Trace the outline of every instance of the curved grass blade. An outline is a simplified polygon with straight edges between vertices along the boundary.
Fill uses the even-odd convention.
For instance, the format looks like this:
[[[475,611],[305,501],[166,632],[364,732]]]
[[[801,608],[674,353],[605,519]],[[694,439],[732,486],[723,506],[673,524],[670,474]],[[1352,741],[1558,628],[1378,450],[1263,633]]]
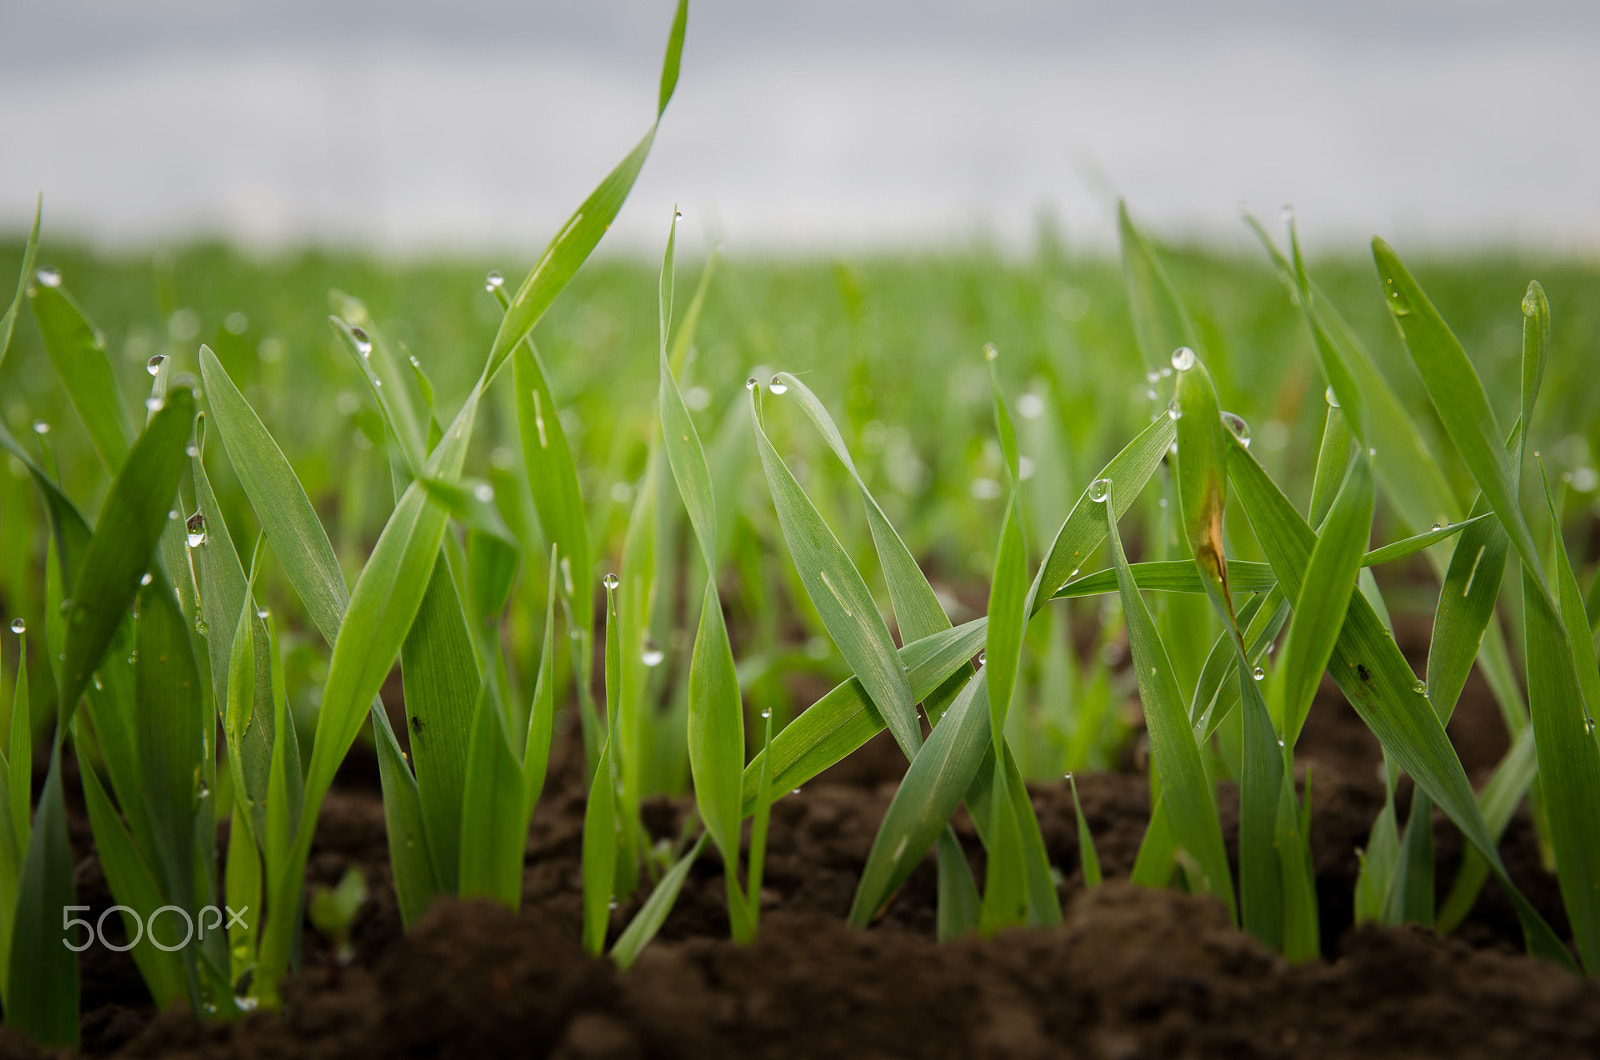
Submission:
[[[1030,588],[1027,609],[1030,618],[1044,606],[1057,590],[1072,580],[1106,536],[1105,522],[1097,504],[1089,498],[1090,485],[1079,497],[1060,529]],[[1117,519],[1122,517],[1165,457],[1176,436],[1176,423],[1167,417],[1160,417],[1139,434],[1102,469],[1096,481],[1107,480],[1121,484],[1115,499]]]
[[[1387,303],[1446,430],[1534,580],[1548,597],[1547,581],[1530,532],[1518,503],[1514,470],[1503,448],[1504,433],[1499,427],[1482,383],[1461,345],[1394,251],[1380,238],[1373,239],[1374,259],[1385,285]]]
[[[15,321],[20,309],[36,259],[42,212],[42,195],[36,202],[35,217],[24,247],[18,281],[13,298],[0,321],[0,365],[3,365],[13,332]]]
[[[754,808],[761,764],[771,757],[773,790],[794,790],[849,755],[886,726],[857,678],[852,677],[828,692],[775,736],[770,751],[759,754],[745,767],[742,784],[742,814],[749,815]],[[899,655],[914,697],[924,698],[943,684],[982,649],[987,619],[980,618],[904,646]]]
[[[752,392],[752,416],[763,466],[780,525],[800,579],[830,635],[908,757],[914,756],[922,741],[915,702],[884,619],[854,564],[768,439],[763,427],[757,386]]]
[[[1193,560],[1157,560],[1131,563],[1130,570],[1140,591],[1158,591],[1200,594],[1206,591],[1205,584]],[[1234,560],[1227,565],[1230,587],[1237,594],[1258,593],[1271,590],[1277,584],[1269,564],[1259,562]],[[1058,589],[1050,599],[1065,599],[1118,592],[1117,571],[1111,566],[1076,578]]]
[[[1085,887],[1092,888],[1100,886],[1102,879],[1101,867],[1092,834],[1083,811],[1073,775],[1067,773],[1067,779],[1072,792],[1077,828],[1080,863]]]
[[[485,376],[491,378],[533,327],[605,234],[627,197],[649,153],[661,118],[676,88],[688,12],[688,0],[679,0],[664,57],[656,118],[649,131],[593,191],[554,238],[512,298],[493,341]]]
[[[610,954],[612,960],[623,970],[630,969],[644,949],[660,930],[677,899],[690,870],[705,846],[708,834],[703,832],[691,848],[664,874],[638,912],[613,945]]]
[[[1132,222],[1125,201],[1118,200],[1118,221],[1122,264],[1137,344],[1146,368],[1159,366],[1167,355],[1180,346],[1197,346],[1193,324],[1157,253],[1147,238]]]
[[[73,598],[68,610],[58,703],[58,726],[67,726],[78,701],[138,592],[140,580],[149,568],[181,476],[194,410],[192,392],[180,388],[170,391],[165,404],[128,451],[127,458],[113,482],[71,588]]]
[[[1325,375],[1336,394],[1341,409],[1360,444],[1383,455],[1374,470],[1386,498],[1408,528],[1414,530],[1438,522],[1454,521],[1459,508],[1455,497],[1424,437],[1360,339],[1306,272],[1293,226],[1289,233],[1294,262],[1284,258],[1254,218],[1246,218],[1283,276],[1298,292],[1298,300]],[[1342,465],[1334,482],[1343,481]]]
[[[76,302],[60,285],[59,277],[53,285],[36,276],[27,289],[32,311],[59,380],[75,408],[106,471],[113,476],[123,466],[135,431],[103,342]]]

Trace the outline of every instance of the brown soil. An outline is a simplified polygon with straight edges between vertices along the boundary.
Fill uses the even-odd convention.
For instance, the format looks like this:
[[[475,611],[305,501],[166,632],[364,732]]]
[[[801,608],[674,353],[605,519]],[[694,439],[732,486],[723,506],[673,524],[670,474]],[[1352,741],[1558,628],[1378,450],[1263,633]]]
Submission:
[[[96,946],[83,961],[83,1049],[90,1055],[228,1057],[502,1056],[621,1057],[993,1056],[997,1057],[1600,1056],[1600,987],[1520,955],[1520,936],[1509,903],[1491,883],[1465,926],[1450,940],[1419,929],[1351,929],[1351,900],[1359,848],[1382,802],[1378,745],[1329,683],[1313,710],[1297,759],[1312,776],[1314,849],[1325,959],[1292,968],[1228,924],[1221,906],[1209,899],[1126,884],[1148,812],[1148,778],[1133,774],[1081,775],[1078,785],[1108,883],[1094,891],[1082,887],[1072,803],[1060,784],[1031,791],[1052,862],[1063,869],[1064,926],[942,945],[933,942],[935,884],[931,861],[918,870],[871,931],[855,932],[843,924],[855,883],[903,765],[892,745],[881,739],[774,807],[761,938],[752,948],[728,942],[720,864],[712,854],[698,863],[660,937],[627,975],[578,947],[582,787],[567,768],[553,780],[529,837],[521,915],[484,902],[441,901],[409,935],[402,933],[389,879],[381,803],[353,769],[325,805],[310,869],[313,883],[334,883],[350,865],[365,872],[371,894],[354,928],[355,959],[341,968],[308,928],[303,971],[288,984],[288,1016],[256,1014],[237,1024],[199,1026],[184,1011],[154,1012],[129,959]],[[1495,707],[1475,675],[1450,729],[1470,774],[1481,781],[1506,747]],[[1566,929],[1555,881],[1542,870],[1526,815],[1514,820],[1503,847],[1514,878],[1559,932]],[[79,894],[95,917],[111,900],[80,818],[75,824]],[[1455,830],[1438,817],[1439,887],[1448,887],[1462,846]],[[677,836],[686,806],[660,799],[647,807],[647,824],[656,835]],[[36,1055],[20,1038],[0,1027],[0,1057]],[[1228,785],[1220,790],[1225,829],[1236,828],[1237,797]],[[967,822],[957,821],[981,878],[982,852]],[[618,932],[637,908],[637,898],[613,914]]]

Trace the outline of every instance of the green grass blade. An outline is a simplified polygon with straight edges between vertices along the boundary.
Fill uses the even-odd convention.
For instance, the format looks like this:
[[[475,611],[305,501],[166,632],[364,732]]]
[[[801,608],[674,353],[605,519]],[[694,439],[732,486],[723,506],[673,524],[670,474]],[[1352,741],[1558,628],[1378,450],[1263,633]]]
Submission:
[[[1371,531],[1374,497],[1370,465],[1364,454],[1358,454],[1348,471],[1314,546],[1285,640],[1283,659],[1284,740],[1292,747],[1296,743],[1341,630]]]
[[[1030,617],[1043,607],[1057,590],[1072,580],[1106,536],[1105,521],[1098,505],[1089,498],[1090,484],[1079,497],[1058,532],[1031,586],[1027,611]],[[1120,485],[1115,498],[1118,520],[1124,515],[1167,454],[1176,436],[1176,423],[1167,417],[1160,417],[1139,434],[1102,469],[1096,480],[1109,480]]]
[[[1147,238],[1133,223],[1124,201],[1118,200],[1118,218],[1122,266],[1138,348],[1147,368],[1160,366],[1172,351],[1181,346],[1197,346],[1194,326],[1156,251]]]
[[[1509,880],[1460,763],[1438,717],[1400,651],[1363,594],[1353,594],[1328,670],[1346,697],[1389,754],[1460,828],[1465,838],[1485,855],[1516,908],[1531,951],[1559,961],[1563,952],[1551,929]],[[1257,538],[1284,587],[1298,598],[1316,539],[1314,533],[1245,448],[1234,444],[1230,449],[1230,477]]]
[[[1077,828],[1080,863],[1085,888],[1099,887],[1103,878],[1099,859],[1091,831],[1081,805],[1074,777],[1068,773],[1067,778],[1072,792]]]
[[[858,679],[853,676],[824,695],[775,736],[770,750],[773,789],[780,791],[793,790],[843,759],[884,728],[884,723]],[[983,647],[986,619],[977,619],[902,647],[899,655],[914,697],[923,699],[943,684]],[[747,815],[753,811],[760,768],[770,753],[761,753],[745,767],[742,784],[742,813]]]
[[[1282,951],[1285,958],[1292,962],[1308,961],[1320,955],[1320,926],[1315,874],[1311,852],[1309,831],[1311,790],[1309,773],[1307,777],[1304,812],[1298,812],[1292,771],[1285,769],[1277,828],[1277,839],[1283,876],[1284,929]]]
[[[190,910],[194,900],[194,821],[198,806],[197,781],[205,765],[203,739],[210,723],[202,697],[200,677],[191,650],[187,623],[165,578],[156,570],[150,584],[139,591],[138,602],[135,716],[142,804],[155,840],[155,850],[148,852],[168,900]]]
[[[1349,422],[1339,405],[1330,402],[1326,415],[1321,443],[1319,447],[1308,511],[1309,521],[1313,527],[1320,527],[1346,478],[1353,438]],[[1330,386],[1328,397],[1334,402]]]
[[[427,589],[400,649],[403,692],[410,735],[411,758],[436,882],[447,892],[456,891],[459,866],[465,863],[463,801],[465,788],[472,782],[469,743],[480,738],[475,705],[485,684],[478,667],[468,626],[445,559],[440,557],[428,578]],[[479,763],[486,768],[504,766],[497,752]]]
[[[350,597],[329,539],[291,465],[209,348],[202,346],[200,353],[201,373],[212,417],[222,438],[229,459],[276,558],[311,619],[328,643],[335,642]]]
[[[8,760],[7,781],[11,826],[17,856],[27,849],[31,829],[30,812],[32,797],[32,717],[27,667],[26,633],[19,635],[18,670],[13,694],[6,755]],[[0,920],[4,919],[4,911],[10,905],[0,904]],[[9,931],[10,925],[6,924],[1,930]]]
[[[434,870],[418,784],[405,758],[384,712],[378,711],[371,714],[385,811],[385,824],[397,901],[403,924],[408,928],[420,918],[440,889]],[[285,771],[285,782],[291,791],[297,790],[299,782],[298,765],[291,765]],[[292,746],[292,739],[279,742]]]
[[[230,909],[251,911],[240,922],[228,925],[229,981],[237,983],[255,963],[263,893],[261,855],[254,841],[241,803],[236,800],[231,817],[229,839],[224,872],[225,904]]]
[[[13,298],[0,321],[0,366],[4,363],[14,328],[36,259],[42,212],[42,195],[36,204],[35,218],[24,248],[18,281]]]
[[[758,393],[752,392],[752,416],[763,466],[780,525],[797,572],[826,629],[908,757],[914,756],[922,741],[914,699],[884,619],[854,564],[768,439],[762,424]]]
[[[197,547],[187,551],[192,560],[197,559],[206,604],[196,614],[209,610],[216,625],[215,633],[205,638],[205,654],[214,701],[220,710],[240,696],[239,710],[250,722],[247,728],[229,724],[229,761],[236,780],[242,781],[241,794],[247,802],[247,819],[253,836],[265,826],[265,801],[268,796],[270,761],[276,732],[272,702],[271,653],[267,626],[250,599],[250,588],[205,467],[203,451],[198,448],[190,463],[197,506],[203,520],[204,537]],[[249,649],[252,675],[235,689],[234,654]],[[234,637],[224,637],[224,618],[234,625]],[[167,532],[176,538],[184,528],[174,525]],[[248,631],[244,644],[237,643],[240,629]]]
[[[1137,586],[1143,591],[1157,591],[1202,594],[1207,589],[1193,560],[1154,560],[1131,563],[1130,570]],[[1260,593],[1271,589],[1277,584],[1269,564],[1249,561],[1230,561],[1227,567],[1230,587],[1235,594]],[[1056,591],[1051,599],[1066,599],[1118,592],[1117,571],[1113,566],[1074,578]]]
[[[532,330],[536,323],[596,246],[619,212],[648,156],[662,115],[675,89],[685,33],[688,7],[687,0],[679,0],[664,59],[656,119],[643,138],[591,193],[554,238],[511,299],[493,342],[485,375],[492,377],[506,358]]]
[[[1523,427],[1521,439],[1516,452],[1516,467],[1520,469],[1533,422],[1533,410],[1548,361],[1551,328],[1549,302],[1541,285],[1536,280],[1530,282],[1521,306],[1524,317],[1520,413],[1519,422]]]
[[[937,883],[936,936],[941,942],[973,934],[980,926],[982,900],[970,865],[954,831],[947,826],[939,835],[936,842],[936,859]]]
[[[991,729],[997,756],[1003,753],[1005,723],[1018,673],[1027,619],[1025,610],[1027,585],[1026,554],[1022,531],[1022,515],[1020,503],[1014,490],[1002,526],[991,584],[983,671],[988,692]]]
[[[1112,553],[1116,564],[1132,656],[1151,745],[1151,755],[1160,773],[1164,799],[1177,843],[1193,857],[1201,869],[1201,887],[1222,900],[1232,918],[1237,919],[1231,875],[1212,789],[1206,774],[1171,663],[1131,574],[1116,526],[1114,501],[1117,486],[1111,483],[1105,502]]]
[[[1525,566],[1523,576],[1528,688],[1544,807],[1564,903],[1583,965],[1590,975],[1600,974],[1600,823],[1593,810],[1600,801],[1600,744],[1596,743],[1593,712],[1600,697],[1600,675],[1579,589],[1563,539],[1557,530],[1555,545],[1559,613],[1549,605]],[[1551,517],[1557,512],[1546,480],[1545,495]]]
[[[167,903],[162,887],[150,868],[140,856],[135,840],[117,814],[98,776],[88,762],[80,759],[80,774],[86,807],[95,839],[96,851],[107,883],[116,902],[130,907],[141,922],[146,922],[153,912]],[[167,952],[153,944],[148,930],[142,932],[131,953],[141,976],[156,1003],[164,1007],[187,997],[186,976],[180,952]],[[162,922],[162,929],[170,927],[170,922]]]
[[[82,944],[81,931],[69,933],[64,922],[67,908],[75,904],[74,861],[69,841],[61,776],[61,742],[58,730],[20,877],[11,947],[6,1024],[42,1045],[75,1048],[78,1042],[79,978],[77,954],[64,943]]]
[[[526,834],[522,819],[522,774],[486,682],[478,696],[472,723],[464,789],[461,800],[459,892],[463,898],[481,895],[493,898],[514,911],[520,907]]]
[[[179,388],[169,393],[165,404],[128,452],[126,460],[113,482],[71,588],[73,599],[69,605],[58,704],[60,726],[68,724],[78,701],[119,626],[124,622],[165,526],[183,467],[194,411],[192,392]]]
[[[522,765],[523,805],[521,834],[526,835],[546,779],[554,722],[554,697],[553,652],[555,603],[558,587],[557,547],[552,544],[551,551],[542,641]]]
[[[1483,385],[1461,345],[1415,280],[1388,244],[1374,238],[1373,255],[1384,284],[1389,307],[1446,430],[1535,581],[1543,589],[1547,582],[1529,529],[1518,504],[1515,472],[1503,448],[1504,433],[1499,427]]]
[[[1323,370],[1359,443],[1381,454],[1374,471],[1386,498],[1410,530],[1455,520],[1459,507],[1449,484],[1416,425],[1361,340],[1319,288],[1306,275],[1297,238],[1291,228],[1291,245],[1295,260],[1293,264],[1274,247],[1264,231],[1252,219],[1251,224],[1282,274],[1299,291],[1299,302]],[[1334,482],[1342,481],[1343,467]]]
[[[1537,774],[1537,759],[1531,724],[1523,728],[1479,796],[1480,805],[1491,833],[1498,841]],[[1437,927],[1441,934],[1451,934],[1462,922],[1473,907],[1489,873],[1487,864],[1475,850],[1468,849],[1463,855],[1462,865],[1438,914]]]
[[[103,341],[71,296],[57,283],[51,286],[36,276],[28,291],[32,312],[61,384],[85,427],[107,473],[114,475],[123,464],[136,431],[124,402]]]
[[[605,665],[608,733],[591,786],[585,812],[582,847],[583,915],[583,946],[596,957],[604,951],[611,904],[615,899],[615,887],[618,831],[615,800],[620,775],[615,758],[616,713],[619,696],[620,653],[614,578],[608,578]]]
[[[1463,533],[1469,528],[1489,519],[1489,512],[1472,515],[1460,522],[1440,526],[1425,532],[1407,537],[1366,552],[1362,560],[1362,566],[1369,567],[1404,559],[1453,536]]]
[[[942,833],[979,770],[989,738],[988,684],[976,676],[969,679],[908,769],[877,832],[852,901],[848,921],[857,928],[865,928],[892,894],[902,885]]]
[[[660,930],[677,899],[690,870],[704,848],[708,834],[703,832],[691,848],[663,875],[648,898],[612,946],[609,957],[623,970],[630,969],[644,949]]]
[[[1391,907],[1388,923],[1413,923],[1432,928],[1435,918],[1434,898],[1435,894],[1433,852],[1432,804],[1423,790],[1414,791],[1405,828],[1401,838],[1400,854],[1391,891]]]
[[[1285,927],[1284,869],[1279,855],[1285,853],[1278,842],[1278,822],[1280,818],[1286,759],[1292,776],[1292,756],[1285,750],[1249,665],[1239,667],[1237,681],[1241,696],[1242,748],[1240,781],[1239,870],[1240,919],[1245,928],[1265,945],[1278,950],[1283,946]],[[1236,646],[1240,659],[1248,663],[1243,648]]]

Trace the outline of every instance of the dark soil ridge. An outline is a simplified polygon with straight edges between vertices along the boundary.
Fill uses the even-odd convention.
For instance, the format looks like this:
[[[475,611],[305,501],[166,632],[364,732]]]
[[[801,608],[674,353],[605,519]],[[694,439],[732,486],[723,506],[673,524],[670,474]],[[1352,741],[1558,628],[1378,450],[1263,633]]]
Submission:
[[[1030,789],[1051,860],[1062,869],[1063,926],[940,945],[933,940],[935,881],[930,858],[895,897],[871,931],[853,931],[843,923],[862,864],[905,764],[882,737],[774,807],[760,941],[746,948],[728,941],[721,866],[713,853],[697,864],[660,936],[627,975],[580,949],[582,785],[570,763],[556,771],[529,838],[521,915],[485,902],[439,901],[409,935],[402,932],[390,882],[381,801],[370,787],[335,789],[324,808],[308,875],[312,883],[332,884],[352,865],[365,873],[371,893],[354,926],[355,960],[340,969],[308,928],[303,970],[287,984],[287,1016],[256,1014],[238,1023],[200,1026],[184,1011],[155,1012],[128,956],[95,946],[83,959],[83,1044],[86,1055],[268,1058],[401,1056],[722,1057],[768,1056],[1219,1057],[1359,1056],[1552,1057],[1600,1055],[1600,986],[1525,956],[1511,906],[1492,883],[1458,933],[1448,940],[1421,929],[1350,928],[1351,901],[1360,847],[1382,802],[1378,745],[1329,683],[1312,713],[1296,757],[1314,782],[1312,835],[1325,960],[1292,967],[1229,924],[1218,902],[1126,884],[1148,814],[1148,777],[1135,774],[1080,774],[1078,787],[1108,882],[1096,891],[1082,887],[1073,803],[1061,783]],[[1483,780],[1506,746],[1496,709],[1474,674],[1450,732],[1475,783]],[[1560,933],[1566,929],[1556,882],[1542,867],[1532,826],[1519,814],[1501,846],[1513,878]],[[79,897],[95,915],[112,903],[81,814],[73,815]],[[689,804],[661,799],[647,804],[646,823],[657,836],[678,835]],[[1460,856],[1460,836],[1436,815],[1439,889],[1447,889]],[[1218,797],[1230,842],[1237,825],[1237,793],[1223,784]],[[39,1055],[25,1041],[0,1027],[0,1057]],[[956,825],[981,877],[982,852],[967,820]],[[615,934],[639,906],[637,897],[612,915]]]

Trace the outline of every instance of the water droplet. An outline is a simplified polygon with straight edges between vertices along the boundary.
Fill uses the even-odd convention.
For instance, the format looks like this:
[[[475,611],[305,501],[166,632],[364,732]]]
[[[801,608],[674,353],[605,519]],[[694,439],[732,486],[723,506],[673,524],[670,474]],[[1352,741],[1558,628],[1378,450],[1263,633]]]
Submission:
[[[1104,503],[1110,494],[1111,481],[1107,478],[1100,478],[1092,482],[1088,490],[1089,499],[1096,503]]]
[[[760,712],[760,716],[763,720],[770,719],[772,714],[771,709],[765,709]]]
[[[646,637],[641,652],[641,661],[647,667],[653,668],[660,665],[664,661],[665,653],[653,639]]]
[[[1018,462],[1018,477],[1020,481],[1027,481],[1031,479],[1036,472],[1036,467],[1034,462],[1029,456],[1020,456]]]
[[[977,500],[995,500],[1001,495],[1002,489],[1000,484],[996,479],[981,477],[973,480],[970,486],[970,493]]]
[[[1280,213],[1282,221],[1287,224],[1293,223],[1295,219],[1294,208],[1292,204],[1285,204],[1280,208]]]
[[[1244,448],[1248,449],[1251,441],[1251,432],[1248,424],[1243,418],[1232,412],[1222,411],[1221,417],[1224,424]]]
[[[614,895],[610,897],[608,904],[608,908],[613,911],[619,908],[619,903],[617,898]]]
[[[1147,400],[1153,401],[1157,399],[1158,395],[1156,390],[1152,387],[1147,389],[1145,393]]]
[[[614,573],[607,573],[603,579],[603,586],[609,591],[613,591],[617,589],[620,584],[620,578]]]
[[[1434,522],[1431,528],[1434,531],[1439,531],[1442,527],[1439,522]]]
[[[201,611],[197,610],[195,617],[195,628],[198,633],[203,636],[208,635],[209,630]]]
[[[980,651],[977,657],[977,664],[979,667],[986,665],[986,651]]]
[[[11,631],[15,634],[22,635],[26,630],[26,623],[23,618],[17,617],[12,620],[10,624]]]
[[[1171,366],[1163,366],[1161,369],[1160,374],[1162,378],[1169,378],[1173,373]]]
[[[178,509],[171,509],[168,516],[169,520],[175,520],[181,517]]]
[[[1420,679],[1415,681],[1412,687],[1414,692],[1420,694],[1426,694],[1426,683]]]
[[[1596,729],[1596,721],[1592,716],[1586,715],[1585,718],[1585,724],[1586,732],[1593,734]]]
[[[758,381],[754,376],[747,378],[745,383],[746,389],[752,391],[758,386]]]
[[[252,1012],[257,1009],[259,1003],[257,998],[248,996],[235,996],[234,1003],[239,1010],[245,1012]]]
[[[770,392],[774,395],[782,395],[786,393],[788,389],[787,384],[783,383],[777,375],[774,375],[769,382],[769,386]]]
[[[1074,568],[1068,577],[1069,581],[1075,578],[1079,575],[1081,568]]]
[[[1146,379],[1147,383],[1153,384],[1157,383],[1160,378],[1159,372],[1153,369],[1146,373]]]
[[[489,270],[485,277],[485,288],[487,292],[493,293],[503,287],[504,283],[504,278],[501,272],[497,270]]]
[[[1181,346],[1175,350],[1171,356],[1171,362],[1172,368],[1180,372],[1192,369],[1197,361],[1194,351],[1186,346]]]
[[[1265,672],[1263,668],[1259,666],[1256,666],[1253,671],[1252,675],[1254,680],[1259,681],[1263,680],[1265,676]]]
[[[37,420],[32,423],[32,428],[35,433],[39,435],[44,435],[49,433],[51,429],[50,424],[43,420]]]
[[[569,598],[574,595],[575,589],[569,556],[562,556],[559,563],[564,591]]]
[[[1169,404],[1167,411],[1168,418],[1173,421],[1180,419],[1182,415],[1182,411],[1176,398],[1174,398]]]
[[[792,789],[791,794],[793,795],[797,795],[801,794],[801,788],[796,788]]]
[[[991,342],[985,344],[983,348],[984,357],[988,361],[995,361],[999,357],[997,346]]]
[[[200,456],[200,451],[197,445],[191,443],[185,448],[186,455],[192,458],[196,458]]]
[[[487,483],[481,483],[474,487],[473,495],[477,501],[487,504],[494,500],[495,494],[493,487]]]
[[[153,580],[153,576],[150,572],[146,572],[141,578],[140,582],[141,586],[147,586],[151,584]]]
[[[46,265],[38,268],[35,273],[35,278],[40,285],[50,288],[58,288],[62,282],[61,272],[56,267]]]
[[[92,681],[94,686],[97,691],[103,691],[104,687],[97,670],[91,674]]]
[[[164,406],[164,399],[153,395],[145,399],[144,404],[148,411],[153,412],[159,412]]]
[[[1069,771],[1064,774],[1064,779],[1069,782],[1072,782],[1074,778],[1074,774],[1070,771]]]
[[[186,539],[188,547],[192,549],[204,545],[206,538],[206,529],[204,515],[197,510],[186,522],[187,535]]]
[[[358,326],[349,326],[349,332],[359,354],[364,358],[369,358],[372,351],[372,341],[366,331]]]
[[[165,355],[157,354],[149,358],[146,363],[146,368],[149,375],[153,377],[158,375],[162,366],[166,359]]]
[[[1333,408],[1339,408],[1341,407],[1334,388],[1330,385],[1325,390],[1324,396],[1328,405]]]
[[[1369,457],[1376,457],[1376,449],[1369,447],[1368,452]]]
[[[265,607],[258,607],[256,614],[258,618],[264,621],[269,618],[271,613],[269,608]]]

